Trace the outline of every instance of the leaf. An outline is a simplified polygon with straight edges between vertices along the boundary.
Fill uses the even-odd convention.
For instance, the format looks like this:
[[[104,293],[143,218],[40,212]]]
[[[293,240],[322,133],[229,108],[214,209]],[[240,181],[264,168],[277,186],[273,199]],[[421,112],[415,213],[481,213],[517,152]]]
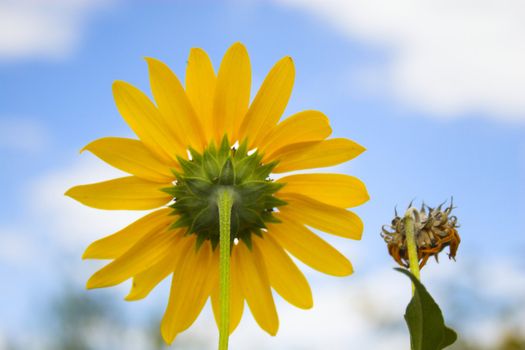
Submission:
[[[453,344],[457,339],[458,337],[456,332],[452,329],[445,326],[445,332],[443,340],[441,344],[441,349],[442,349]]]
[[[445,325],[443,315],[439,307],[422,283],[411,273],[405,269],[395,268],[398,271],[409,277],[412,281],[415,287],[414,294],[405,311],[405,319],[409,329],[412,350],[440,350],[452,344],[457,340],[457,336],[456,332]]]

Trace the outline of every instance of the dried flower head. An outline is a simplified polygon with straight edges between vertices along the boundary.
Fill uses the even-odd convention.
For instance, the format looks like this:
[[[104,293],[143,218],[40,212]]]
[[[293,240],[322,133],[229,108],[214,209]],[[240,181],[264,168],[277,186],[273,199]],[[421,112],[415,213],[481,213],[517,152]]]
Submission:
[[[444,203],[435,208],[431,208],[423,203],[420,210],[414,210],[414,215],[415,237],[417,248],[419,266],[421,269],[432,255],[438,262],[438,255],[445,247],[449,247],[449,258],[454,259],[460,242],[460,237],[457,231],[458,225],[456,216],[450,214],[454,208],[452,198],[450,204],[446,209],[442,210]],[[409,268],[409,259],[406,239],[405,222],[403,218],[399,216],[396,209],[395,216],[390,225],[383,225],[381,235],[387,244],[389,253],[399,265]],[[413,207],[411,202],[409,208]]]

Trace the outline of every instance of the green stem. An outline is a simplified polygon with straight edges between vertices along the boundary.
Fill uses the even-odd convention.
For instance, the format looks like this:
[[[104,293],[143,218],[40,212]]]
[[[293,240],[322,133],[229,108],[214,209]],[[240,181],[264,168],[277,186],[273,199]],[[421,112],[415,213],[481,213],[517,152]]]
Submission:
[[[419,262],[415,234],[414,216],[417,215],[414,208],[409,208],[405,214],[404,220],[406,236],[407,247],[409,260],[409,266],[410,270],[415,277],[420,281],[420,275]],[[415,287],[412,285],[413,293]]]
[[[220,311],[219,328],[219,350],[227,350],[228,348],[230,317],[229,319],[230,307],[230,234],[231,212],[233,201],[232,191],[228,188],[223,188],[218,193],[217,203],[219,211],[220,239],[219,248],[219,281],[220,285],[219,294]]]

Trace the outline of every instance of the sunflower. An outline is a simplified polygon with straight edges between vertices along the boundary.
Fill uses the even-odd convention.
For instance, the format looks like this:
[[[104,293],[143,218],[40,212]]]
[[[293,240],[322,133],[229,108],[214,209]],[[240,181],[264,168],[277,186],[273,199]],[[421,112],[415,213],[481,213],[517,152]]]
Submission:
[[[110,287],[132,278],[132,288],[126,300],[144,299],[163,279],[171,276],[171,293],[161,325],[161,333],[166,343],[171,343],[177,334],[190,327],[210,297],[215,318],[219,326],[219,214],[216,199],[217,188],[230,188],[233,198],[231,213],[230,298],[230,333],[236,328],[242,317],[245,301],[259,326],[271,335],[277,334],[279,324],[272,288],[283,298],[296,307],[307,309],[313,306],[311,288],[289,254],[318,271],[335,276],[348,276],[354,271],[349,260],[310,229],[315,229],[350,239],[361,239],[363,224],[359,217],[347,209],[365,203],[369,198],[364,184],[353,176],[327,173],[296,173],[275,179],[275,174],[333,166],[355,158],[365,149],[351,140],[340,138],[328,139],[332,131],[326,116],[319,111],[309,110],[297,113],[279,121],[291,95],[295,74],[293,60],[284,56],[270,71],[250,105],[251,69],[249,57],[244,46],[237,42],[228,49],[216,75],[209,57],[203,50],[195,48],[190,51],[186,73],[185,89],[172,70],[159,60],[147,58],[154,104],[143,92],[123,81],[114,82],[113,92],[118,110],[139,139],[107,137],[92,141],[84,148],[112,166],[131,175],[112,180],[73,187],[65,194],[88,206],[110,210],[154,210],[116,233],[93,242],[85,251],[83,258],[112,260],[88,280],[87,289]]]

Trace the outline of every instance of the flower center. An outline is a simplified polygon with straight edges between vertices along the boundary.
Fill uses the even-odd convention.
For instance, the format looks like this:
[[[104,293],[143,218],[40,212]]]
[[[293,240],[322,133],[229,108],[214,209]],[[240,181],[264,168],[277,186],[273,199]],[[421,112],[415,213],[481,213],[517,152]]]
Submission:
[[[231,238],[232,244],[235,239],[242,240],[251,248],[251,234],[262,236],[261,230],[266,228],[266,222],[280,222],[273,214],[275,208],[287,204],[273,195],[285,184],[275,183],[268,177],[278,162],[262,163],[262,156],[256,151],[248,152],[246,140],[237,149],[231,146],[225,135],[218,149],[213,143],[201,154],[190,148],[191,160],[178,159],[183,171],[174,173],[177,181],[174,186],[162,189],[174,197],[174,203],[170,206],[179,217],[171,228],[187,227],[187,234],[197,234],[197,248],[206,240],[210,240],[214,249],[219,241],[219,213],[217,203],[217,192],[226,187],[230,189],[233,195],[233,202],[231,220]]]

